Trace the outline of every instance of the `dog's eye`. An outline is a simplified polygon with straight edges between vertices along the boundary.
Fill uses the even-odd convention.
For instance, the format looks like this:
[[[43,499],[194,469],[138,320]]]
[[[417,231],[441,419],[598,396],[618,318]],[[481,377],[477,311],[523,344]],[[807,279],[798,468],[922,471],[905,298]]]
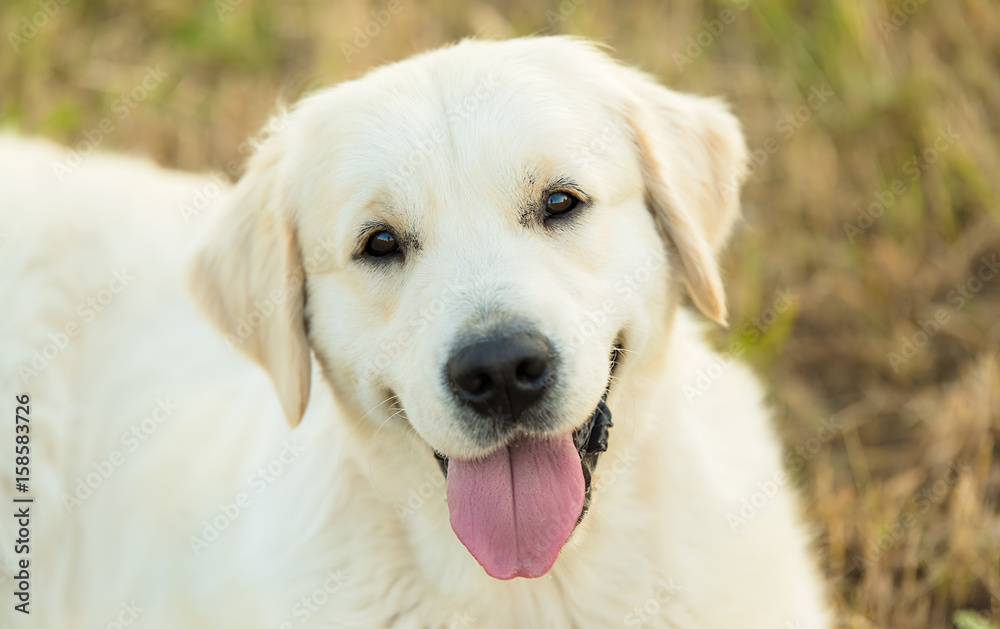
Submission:
[[[556,191],[549,194],[546,200],[546,216],[551,216],[563,214],[573,210],[579,204],[580,200],[571,194],[563,191]]]
[[[399,249],[399,244],[395,237],[388,231],[383,230],[372,234],[368,239],[365,246],[365,253],[371,256],[378,257],[382,257],[396,253]]]

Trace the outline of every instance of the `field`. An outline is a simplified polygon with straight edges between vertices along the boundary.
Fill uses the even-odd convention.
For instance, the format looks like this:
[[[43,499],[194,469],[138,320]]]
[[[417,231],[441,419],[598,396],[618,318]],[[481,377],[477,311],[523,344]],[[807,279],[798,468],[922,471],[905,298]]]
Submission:
[[[1000,4],[994,1],[740,0],[729,3],[504,0],[495,4],[441,0],[251,2],[247,0],[8,0],[0,14],[0,125],[87,149],[141,153],[172,167],[237,175],[246,143],[277,105],[384,63],[467,36],[496,37],[565,32],[606,42],[618,57],[652,72],[674,89],[724,96],[742,121],[753,153],[752,172],[743,192],[744,220],[724,258],[732,325],[713,339],[723,350],[737,344],[768,384],[791,468],[807,496],[806,510],[817,526],[817,553],[831,582],[831,600],[847,628],[1000,628],[1000,273],[989,270],[1000,254]]]

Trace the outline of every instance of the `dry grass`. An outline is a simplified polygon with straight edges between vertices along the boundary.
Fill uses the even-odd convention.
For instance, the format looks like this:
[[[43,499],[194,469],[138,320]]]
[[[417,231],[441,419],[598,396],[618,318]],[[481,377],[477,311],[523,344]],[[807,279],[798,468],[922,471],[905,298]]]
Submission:
[[[835,603],[848,627],[999,627],[1000,613],[1000,275],[959,299],[952,290],[974,277],[983,258],[1000,252],[1000,5],[989,0],[883,2],[760,0],[741,11],[739,4],[643,1],[620,7],[594,0],[536,2],[507,0],[495,4],[402,0],[402,8],[361,51],[347,58],[343,48],[386,2],[296,0],[284,4],[185,0],[70,0],[15,53],[8,37],[0,57],[0,123],[75,144],[109,115],[115,124],[100,148],[149,154],[168,166],[222,171],[281,98],[292,100],[302,92],[359,74],[369,67],[468,35],[499,37],[546,32],[573,33],[609,42],[620,57],[652,71],[679,89],[726,96],[743,122],[758,159],[744,193],[746,224],[725,258],[735,325],[718,336],[719,346],[742,340],[749,359],[770,383],[792,466],[808,490]],[[113,101],[140,81],[148,64],[171,75],[121,120]],[[780,288],[796,294],[795,307],[765,326],[759,341],[743,327],[768,308]],[[44,8],[38,0],[14,0],[0,18],[0,33],[17,32]],[[687,41],[729,7],[735,17],[682,69],[675,56],[699,51]],[[949,128],[957,138],[915,170],[914,163]],[[938,316],[948,319],[937,332],[922,338],[919,325]],[[908,339],[923,346],[904,361],[893,360]],[[833,92],[820,106],[808,107],[813,87]],[[871,222],[858,214],[881,199],[886,207]],[[833,417],[834,433],[821,431],[821,419]],[[797,113],[801,122],[791,128],[782,118]],[[888,33],[895,7],[899,28]]]

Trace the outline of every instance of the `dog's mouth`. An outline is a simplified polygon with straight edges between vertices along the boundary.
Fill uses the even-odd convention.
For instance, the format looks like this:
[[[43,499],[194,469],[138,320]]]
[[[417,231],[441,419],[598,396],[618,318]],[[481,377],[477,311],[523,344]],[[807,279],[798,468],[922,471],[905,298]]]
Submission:
[[[435,456],[448,482],[447,493],[451,525],[457,536],[490,576],[500,579],[541,577],[551,569],[562,547],[589,511],[592,493],[592,478],[600,454],[607,450],[609,431],[612,426],[610,410],[606,401],[623,346],[617,342],[611,352],[611,364],[606,388],[594,411],[585,423],[568,435],[556,437],[521,437],[482,460],[464,461],[448,458],[435,451]]]

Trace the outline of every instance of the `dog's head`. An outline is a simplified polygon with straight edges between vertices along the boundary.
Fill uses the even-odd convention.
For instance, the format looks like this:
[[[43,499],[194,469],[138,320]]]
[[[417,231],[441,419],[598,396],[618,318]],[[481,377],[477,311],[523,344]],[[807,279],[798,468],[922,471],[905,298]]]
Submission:
[[[200,301],[226,335],[270,373],[290,424],[300,421],[309,393],[312,354],[342,402],[367,420],[411,426],[446,465],[451,526],[488,573],[499,578],[545,574],[580,518],[590,487],[580,460],[594,445],[595,410],[610,386],[616,361],[625,377],[630,361],[663,349],[648,345],[663,329],[683,287],[708,318],[723,323],[726,307],[715,255],[735,216],[746,151],[738,123],[719,102],[668,91],[638,71],[619,65],[591,45],[566,38],[536,38],[501,42],[467,42],[397,63],[303,100],[252,159],[211,239],[197,258],[193,286]]]

